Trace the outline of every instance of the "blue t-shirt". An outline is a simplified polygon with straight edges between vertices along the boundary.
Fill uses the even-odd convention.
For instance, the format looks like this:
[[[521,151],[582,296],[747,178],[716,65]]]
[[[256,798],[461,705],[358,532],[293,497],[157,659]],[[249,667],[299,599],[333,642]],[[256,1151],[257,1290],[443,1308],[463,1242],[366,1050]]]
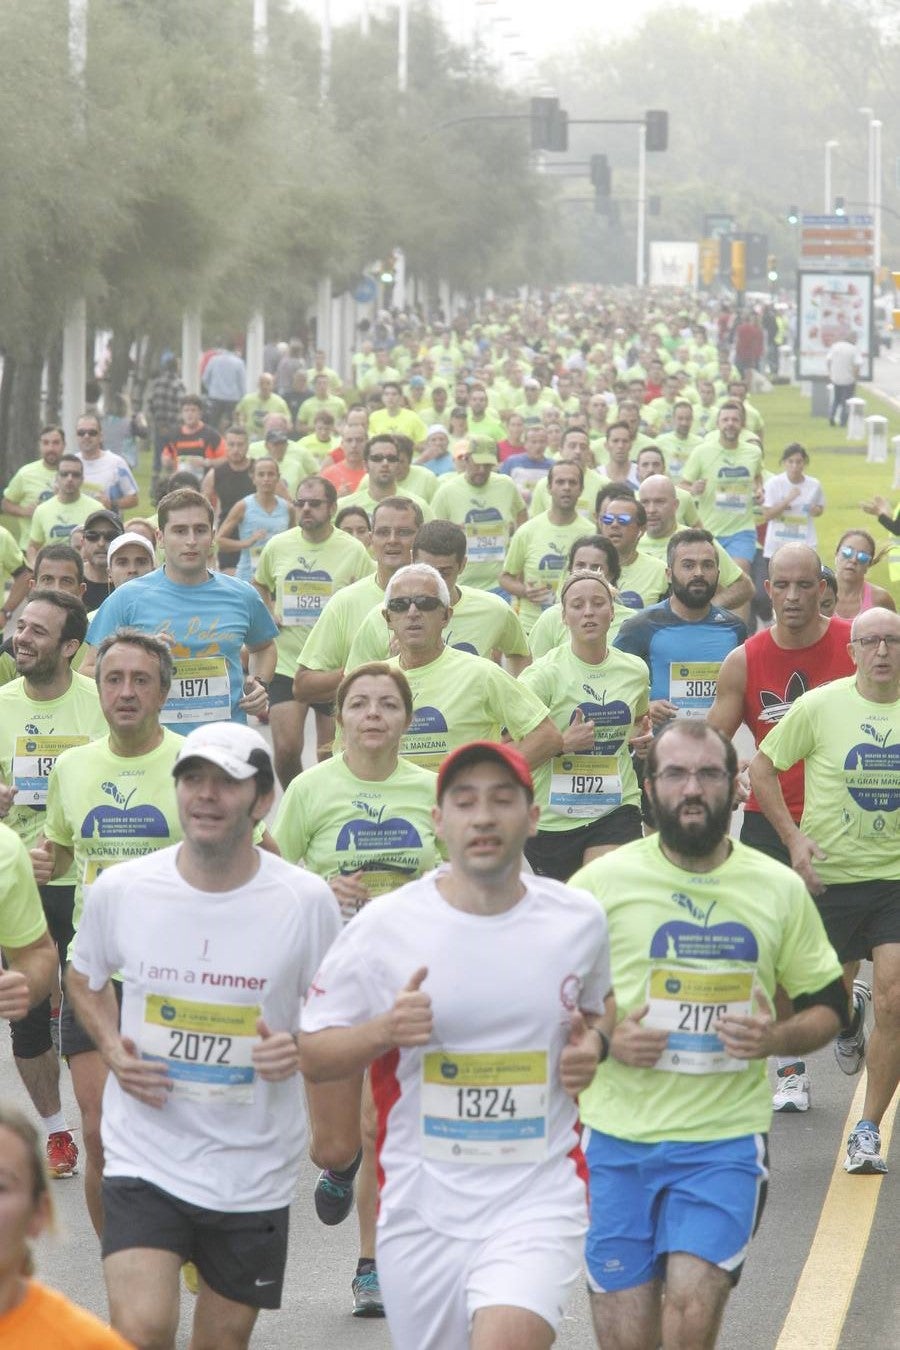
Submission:
[[[101,605],[90,624],[86,641],[94,647],[118,628],[127,626],[162,636],[169,644],[176,667],[171,692],[159,720],[181,735],[212,721],[225,720],[246,723],[246,715],[238,706],[243,693],[243,673],[239,656],[243,643],[254,648],[275,638],[278,629],[257,591],[248,583],[221,573],[209,573],[207,581],[197,586],[174,583],[162,568],[119,586]]]
[[[683,715],[702,716],[712,704],[719,665],[730,651],[745,641],[747,633],[744,623],[730,611],[712,605],[704,619],[691,622],[674,614],[668,599],[635,614],[623,623],[614,640],[613,646],[643,659],[650,672],[650,698],[671,700],[679,705]]]

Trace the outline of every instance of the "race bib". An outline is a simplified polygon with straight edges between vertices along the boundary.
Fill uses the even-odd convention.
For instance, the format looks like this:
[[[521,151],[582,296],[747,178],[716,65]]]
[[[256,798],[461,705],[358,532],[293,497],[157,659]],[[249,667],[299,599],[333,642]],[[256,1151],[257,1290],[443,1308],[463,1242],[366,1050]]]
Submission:
[[[648,1013],[643,1023],[647,1028],[668,1031],[667,1044],[654,1069],[691,1074],[738,1072],[746,1070],[749,1062],[729,1056],[712,1028],[725,1015],[751,1015],[754,970],[699,970],[687,967],[660,966],[650,970],[647,988]]]
[[[282,585],[282,623],[284,627],[299,626],[311,627],[317,620],[333,592],[332,581],[307,578],[285,579]]]
[[[479,522],[470,522],[465,525],[468,558],[470,562],[489,562],[502,561],[505,555],[507,540],[507,533],[501,520]]]
[[[622,786],[618,762],[615,756],[602,756],[590,754],[565,754],[552,759],[549,809],[555,814],[571,818],[599,818],[609,813],[622,805]]]
[[[807,517],[802,514],[786,514],[781,517],[773,520],[773,539],[779,543],[805,541],[807,534],[808,524]]]
[[[148,993],[145,997],[140,1043],[141,1058],[166,1062],[173,1095],[188,1100],[234,1105],[249,1104],[253,1101],[255,1073],[252,1063],[252,1047],[258,1037],[256,1025],[262,1009],[257,1005],[234,1005],[207,1003]]]
[[[230,683],[225,657],[211,656],[201,658],[177,659],[174,663],[172,684],[169,695],[160,715],[160,721],[166,725],[176,725],[183,722],[204,723],[231,719]]]
[[[444,1162],[470,1164],[517,1164],[542,1162],[547,1157],[548,1059],[547,1051],[523,1051],[455,1054],[443,1050],[424,1054],[421,1089],[421,1132],[423,1156]]]
[[[15,805],[35,808],[46,807],[49,776],[59,755],[68,748],[87,744],[90,739],[86,736],[25,735],[16,738],[12,770],[12,786],[18,790]]]
[[[704,718],[715,699],[720,662],[671,662],[669,668],[669,701],[677,706],[681,715],[690,718]]]
[[[714,495],[714,502],[717,509],[742,511],[747,508],[750,488],[750,478],[718,480]]]

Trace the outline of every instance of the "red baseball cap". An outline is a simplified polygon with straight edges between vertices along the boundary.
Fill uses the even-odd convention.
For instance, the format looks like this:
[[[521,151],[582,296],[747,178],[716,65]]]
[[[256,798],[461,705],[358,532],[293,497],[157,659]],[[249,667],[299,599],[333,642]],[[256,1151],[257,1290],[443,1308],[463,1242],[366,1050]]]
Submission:
[[[529,766],[523,755],[510,744],[482,740],[470,742],[457,748],[444,761],[438,773],[436,797],[439,803],[451,781],[458,771],[470,765],[489,760],[502,763],[533,800],[534,786]]]

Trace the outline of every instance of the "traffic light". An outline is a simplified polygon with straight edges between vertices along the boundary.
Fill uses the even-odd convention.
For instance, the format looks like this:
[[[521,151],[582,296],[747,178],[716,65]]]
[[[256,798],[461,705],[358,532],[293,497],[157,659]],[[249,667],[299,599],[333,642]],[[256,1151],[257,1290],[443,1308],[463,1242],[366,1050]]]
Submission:
[[[705,286],[712,286],[718,274],[720,265],[720,243],[717,238],[707,237],[700,240],[700,266],[701,280]]]
[[[771,253],[767,255],[767,276],[769,281],[774,282],[778,280],[777,258],[775,254]]]
[[[797,225],[799,221],[799,213],[796,205],[791,205],[788,210],[787,219],[788,223],[793,226]]]
[[[611,174],[607,156],[603,154],[596,154],[591,156],[590,163],[590,176],[591,182],[599,196],[609,196],[611,191]]]
[[[838,216],[843,216],[846,214],[845,207],[845,200],[843,196],[839,196],[834,198],[834,214]]]
[[[664,110],[648,110],[645,115],[645,143],[647,151],[660,152],[667,150],[668,142],[668,112]]]
[[[533,97],[530,102],[531,150],[546,150],[554,152],[565,152],[568,148],[568,114],[560,108],[558,99],[547,97]]]
[[[395,279],[396,267],[396,256],[394,252],[390,252],[379,264],[379,279],[383,285],[391,285]]]
[[[730,250],[730,272],[731,284],[736,292],[741,293],[746,289],[746,245],[744,241],[735,239],[731,241]]]

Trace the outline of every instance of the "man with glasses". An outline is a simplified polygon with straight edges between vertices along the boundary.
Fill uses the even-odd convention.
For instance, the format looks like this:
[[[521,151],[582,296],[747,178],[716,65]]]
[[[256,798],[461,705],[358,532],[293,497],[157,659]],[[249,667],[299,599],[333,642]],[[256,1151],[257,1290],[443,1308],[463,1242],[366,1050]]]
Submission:
[[[118,514],[107,509],[94,509],[85,520],[81,535],[80,550],[84,568],[85,591],[83,598],[88,613],[95,611],[109,595],[111,590],[108,571],[108,552],[110,544],[123,533],[124,528]]]
[[[325,746],[333,737],[333,715],[330,697],[308,704],[294,698],[293,681],[311,631],[338,591],[372,574],[376,567],[363,545],[334,526],[338,495],[333,484],[320,475],[306,477],[298,486],[296,500],[298,526],[284,531],[267,542],[260,555],[253,584],[273,612],[280,629],[276,638],[277,664],[269,689],[270,717],[276,772],[284,790],[301,771],[304,726],[309,706],[315,709],[318,745]]]
[[[900,771],[900,615],[877,606],[854,619],[849,647],[856,673],[804,694],[764,739],[750,767],[751,782],[759,804],[788,851],[791,865],[815,898],[829,936],[844,967],[844,978],[852,1015],[847,1033],[835,1045],[839,1065],[846,1074],[858,1073],[864,1060],[868,1071],[862,1117],[850,1134],[844,1167],[850,1174],[887,1172],[878,1128],[900,1080]],[[787,805],[777,774],[802,760],[804,767],[804,810],[798,826]],[[853,980],[860,961],[872,954],[875,1025],[866,1045],[866,988]]]
[[[28,560],[33,560],[39,549],[48,543],[67,542],[76,527],[84,524],[96,509],[96,501],[82,493],[84,477],[84,464],[78,455],[67,453],[60,457],[57,473],[57,484],[54,496],[36,506],[32,515],[27,550]]]
[[[403,456],[396,437],[383,433],[369,438],[363,454],[368,476],[357,491],[343,499],[343,505],[359,505],[371,516],[377,503],[388,498],[401,495],[415,503],[421,510],[425,520],[434,519],[434,512],[423,497],[400,486],[401,473],[410,456]]]
[[[738,783],[735,747],[703,722],[677,719],[656,736],[647,759],[646,792],[659,831],[586,865],[568,884],[596,895],[607,916],[618,1017],[608,1056],[579,1100],[591,1194],[586,1256],[595,1332],[603,1350],[646,1350],[658,1346],[711,1346],[765,1202],[771,1103],[764,1059],[773,1053],[798,1055],[828,1043],[847,1014],[839,964],[803,881],[781,865],[728,837]],[[778,982],[794,1002],[787,1020],[775,1020],[771,1006]]]
[[[86,412],[78,418],[76,427],[77,453],[84,466],[84,490],[101,503],[104,508],[119,512],[138,506],[138,487],[131,470],[124,458],[103,448],[100,418],[94,413]]]
[[[383,615],[398,654],[390,660],[405,673],[413,695],[414,713],[412,723],[401,739],[400,755],[436,773],[451,750],[470,740],[498,740],[505,729],[533,770],[562,750],[562,739],[540,698],[492,661],[445,644],[445,631],[453,616],[449,588],[440,573],[428,564],[417,562],[396,571],[385,587]]]
[[[638,545],[646,529],[647,517],[644,506],[629,492],[612,483],[598,492],[596,506],[596,521],[599,534],[610,541],[617,550],[621,566],[618,601],[630,608],[640,610],[663,599],[668,589],[666,566],[659,558],[648,555],[639,550]]]
[[[330,601],[305,643],[294,676],[294,697],[304,704],[331,703],[343,677],[353,640],[371,609],[382,602],[386,585],[396,571],[410,562],[414,539],[423,522],[422,511],[418,505],[406,497],[389,497],[380,502],[373,513],[371,553],[376,565],[375,570],[341,591]]]

